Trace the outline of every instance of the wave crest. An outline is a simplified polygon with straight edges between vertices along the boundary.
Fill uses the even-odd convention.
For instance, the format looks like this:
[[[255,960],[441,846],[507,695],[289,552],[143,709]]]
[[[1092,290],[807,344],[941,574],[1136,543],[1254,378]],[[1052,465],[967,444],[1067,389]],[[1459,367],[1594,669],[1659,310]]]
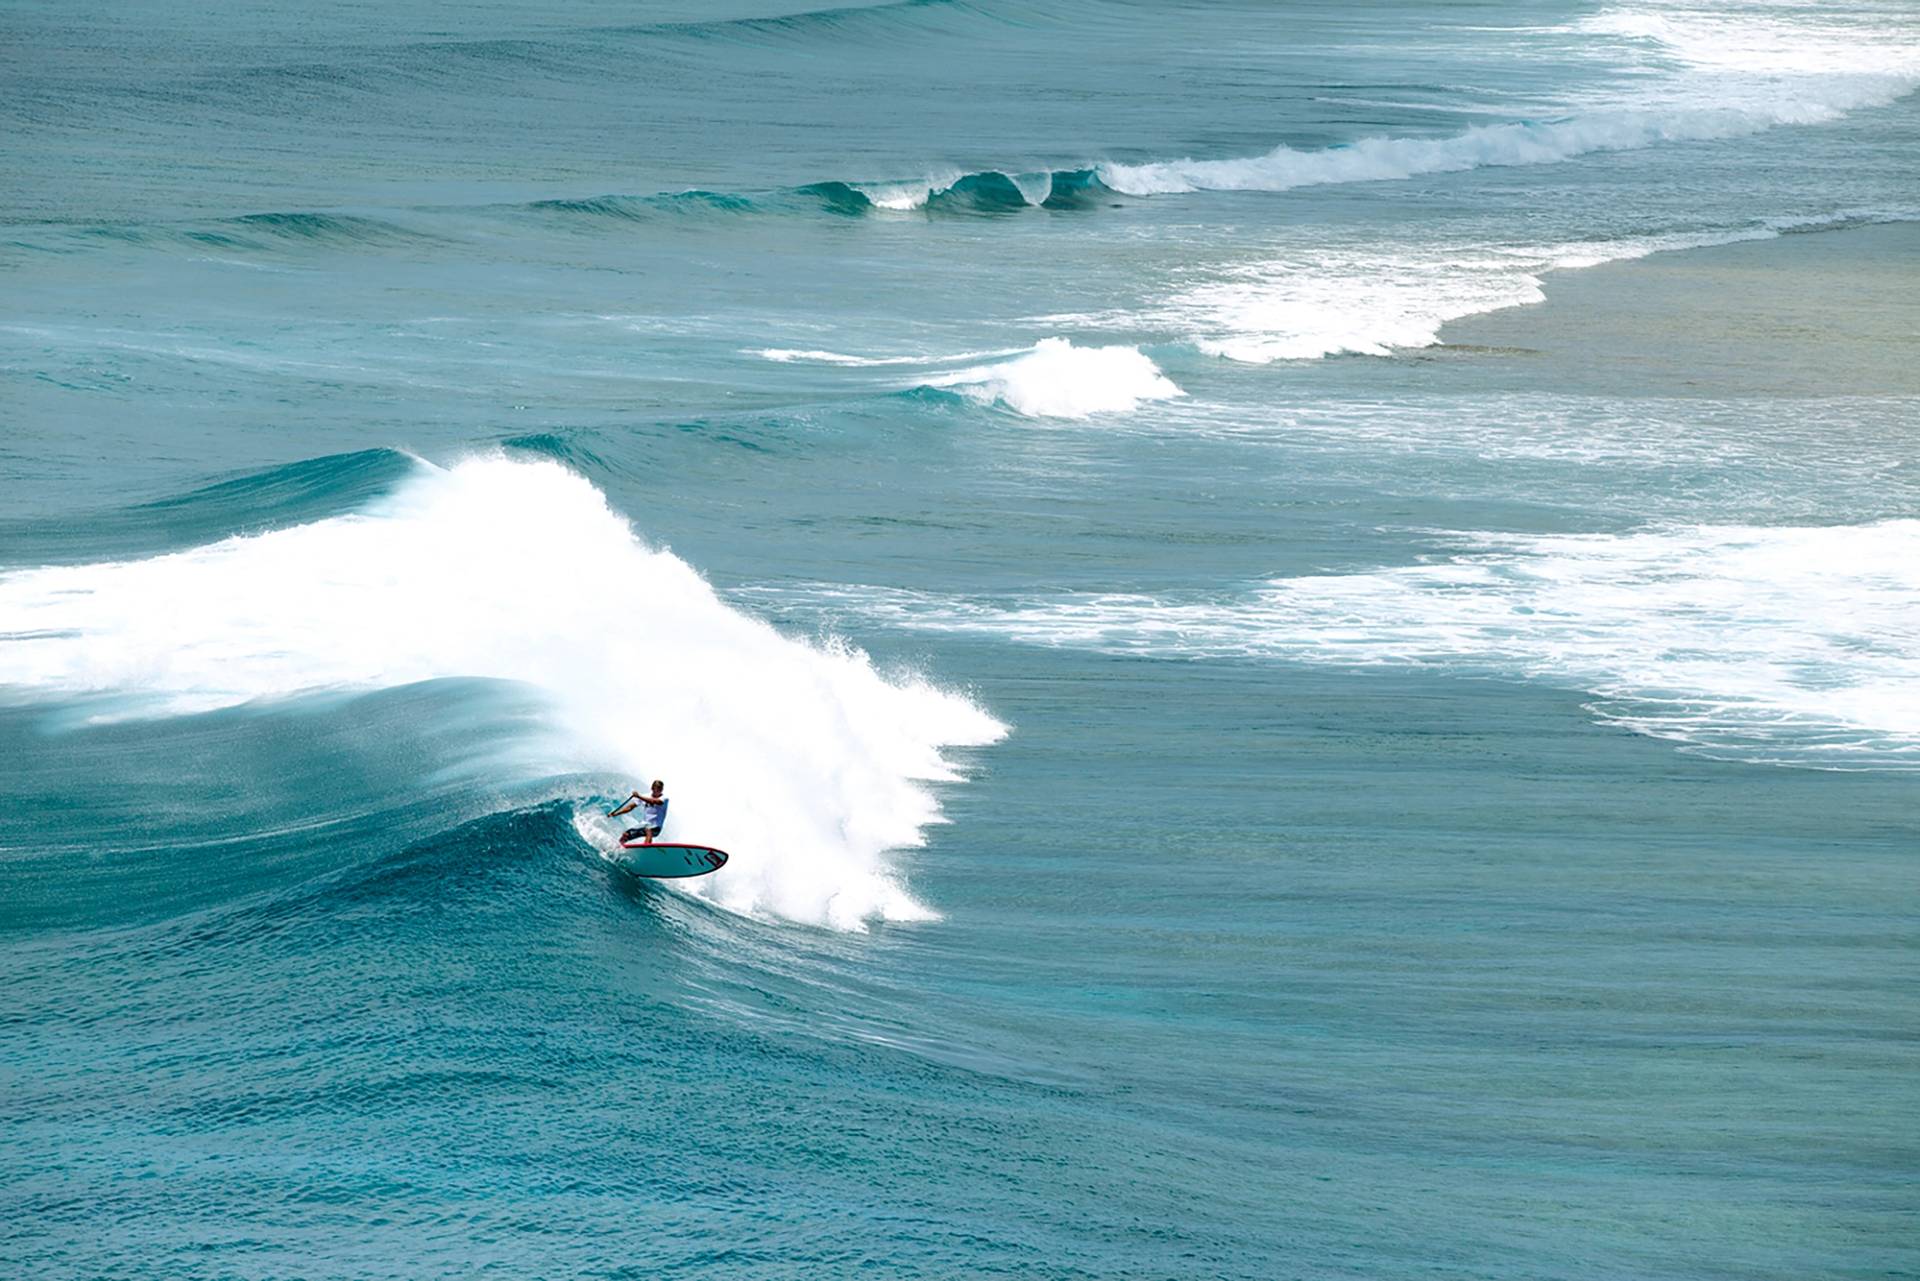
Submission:
[[[1133,346],[1080,347],[1063,338],[1048,338],[1028,352],[1003,362],[970,368],[925,379],[920,386],[952,390],[982,403],[998,403],[1028,417],[1085,418],[1096,414],[1132,411],[1145,401],[1164,400],[1185,395],[1148,357]]]

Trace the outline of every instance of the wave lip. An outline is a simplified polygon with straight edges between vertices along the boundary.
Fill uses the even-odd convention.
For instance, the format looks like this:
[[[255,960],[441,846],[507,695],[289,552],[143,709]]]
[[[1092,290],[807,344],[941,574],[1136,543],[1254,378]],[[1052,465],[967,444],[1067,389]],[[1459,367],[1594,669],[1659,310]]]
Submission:
[[[1029,208],[1066,210],[1086,208],[1115,193],[1093,168],[1012,172],[990,169],[973,172],[949,171],[914,181],[844,184],[877,209],[896,211],[924,210],[929,213],[982,214],[1012,213]]]
[[[983,404],[999,403],[1027,417],[1086,418],[1096,414],[1128,412],[1147,401],[1171,399],[1185,395],[1147,356],[1132,346],[1081,347],[1064,338],[1047,338],[1030,351],[1003,362],[966,369],[925,379],[918,385],[951,390]]]
[[[912,675],[884,675],[856,648],[794,640],[724,602],[684,561],[643,544],[589,482],[553,462],[487,457],[418,471],[388,497],[359,512],[147,559],[0,573],[0,685],[31,698],[114,698],[119,716],[172,716],[329,690],[383,689],[454,676],[515,682],[534,691],[548,710],[545,724],[523,753],[539,779],[580,772],[669,782],[680,832],[730,850],[728,869],[687,888],[726,907],[855,930],[871,919],[924,919],[932,913],[906,890],[888,852],[918,844],[940,811],[927,782],[959,778],[943,749],[995,741],[1006,729],[972,702]]]

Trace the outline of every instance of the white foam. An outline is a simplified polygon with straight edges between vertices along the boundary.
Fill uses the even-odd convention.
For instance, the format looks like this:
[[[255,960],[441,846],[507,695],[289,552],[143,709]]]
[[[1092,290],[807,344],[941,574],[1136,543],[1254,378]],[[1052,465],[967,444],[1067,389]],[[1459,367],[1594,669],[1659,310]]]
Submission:
[[[1052,196],[1054,175],[1051,170],[1035,172],[1009,174],[1010,179],[1030,207],[1040,207]]]
[[[1625,73],[1599,81],[1588,97],[1567,99],[1563,119],[1485,124],[1445,137],[1377,137],[1334,148],[1304,150],[1281,146],[1259,156],[1101,166],[1101,179],[1117,190],[1143,196],[1201,190],[1281,191],[1318,184],[1383,181],[1487,167],[1549,164],[1589,154],[1747,135],[1781,126],[1823,124],[1860,109],[1888,104],[1920,87],[1920,34],[1910,5],[1847,6],[1647,1],[1607,8],[1568,24],[1526,32]],[[1447,321],[1542,300],[1544,273],[1681,248],[1755,238],[1822,220],[1760,221],[1751,224],[1578,244],[1534,246],[1409,240],[1342,243],[1321,228],[1289,245],[1284,233],[1263,257],[1192,273],[1155,306],[1092,321],[1115,330],[1172,329],[1209,354],[1254,364],[1348,353],[1375,355],[1433,345]],[[1890,210],[1865,218],[1912,217],[1912,210]]]
[[[1481,168],[1550,164],[1600,152],[1632,150],[1670,142],[1704,141],[1749,135],[1781,126],[1829,123],[1859,109],[1886,105],[1920,87],[1920,37],[1907,10],[1889,9],[1837,16],[1810,11],[1807,6],[1698,3],[1644,4],[1612,7],[1571,24],[1565,35],[1590,46],[1596,38],[1615,40],[1619,59],[1653,73],[1623,100],[1579,105],[1563,119],[1485,124],[1445,138],[1374,137],[1331,148],[1302,150],[1281,145],[1260,156],[1100,165],[1099,177],[1110,188],[1136,197],[1208,190],[1277,192],[1313,185],[1385,181]]]
[[[1107,164],[1098,168],[1102,182],[1115,190],[1135,197],[1206,190],[1280,192],[1305,186],[1393,180],[1479,168],[1547,164],[1598,151],[1634,149],[1660,141],[1719,138],[1757,131],[1766,124],[1742,112],[1704,109],[1679,113],[1614,112],[1551,122],[1513,122],[1480,126],[1445,138],[1376,137],[1329,149],[1299,150],[1282,145],[1261,156],[1211,160],[1186,159],[1137,165]]]
[[[1196,282],[1167,297],[1146,319],[1186,332],[1201,351],[1238,362],[1259,363],[1342,354],[1386,355],[1394,349],[1431,346],[1445,322],[1465,315],[1541,301],[1545,297],[1538,273],[1550,266],[1548,260],[1449,247],[1407,245],[1398,249],[1325,247],[1229,268],[1219,278]]]
[[[1819,217],[1762,219],[1743,226],[1548,245],[1369,244],[1303,246],[1299,251],[1233,266],[1177,290],[1150,309],[1081,320],[1131,330],[1157,326],[1183,332],[1202,352],[1245,363],[1319,358],[1339,354],[1381,355],[1435,345],[1445,324],[1464,317],[1544,301],[1546,273],[1639,258],[1656,253],[1773,238],[1787,232],[1848,223],[1913,219],[1916,209],[1854,209]]]
[[[960,169],[947,169],[918,180],[892,183],[861,183],[852,185],[877,208],[895,211],[908,211],[923,208],[935,194],[946,191],[966,175]]]
[[[854,188],[865,195],[875,208],[895,211],[909,211],[921,208],[927,203],[936,188],[920,183],[903,183],[899,184],[873,184],[859,185]]]
[[[361,513],[140,561],[16,571],[0,577],[1,685],[41,694],[108,693],[136,698],[138,715],[189,713],[319,690],[382,688],[446,676],[522,681],[544,693],[567,753],[546,762],[548,772],[587,770],[668,781],[675,829],[733,853],[726,870],[685,886],[729,908],[854,929],[870,918],[917,919],[931,914],[905,890],[887,851],[915,845],[939,811],[924,782],[956,777],[941,748],[994,741],[1005,729],[969,701],[914,677],[883,677],[857,649],[799,642],[727,604],[682,560],[644,545],[590,483],[554,463],[483,458],[423,471],[380,505]]]
[[[956,184],[971,175],[957,169],[949,169],[916,181],[888,183],[863,183],[851,184],[877,208],[894,211],[909,211],[923,208],[933,199],[952,190]],[[1042,205],[1052,195],[1053,175],[1051,171],[1007,172],[1003,174],[1030,208]]]
[[[1537,679],[1593,693],[1593,713],[1609,722],[1711,753],[1755,761],[1832,768],[1920,769],[1920,520],[1893,520],[1864,525],[1823,527],[1693,526],[1615,535],[1464,537],[1461,550],[1426,563],[1362,573],[1277,579],[1244,597],[1221,600],[1167,600],[1135,595],[1077,596],[1000,605],[890,592],[824,592],[831,602],[907,627],[1004,635],[1028,643],[1185,657],[1273,658],[1350,665],[1420,665]]]
[[[1920,79],[1920,34],[1910,3],[1889,3],[1755,3],[1751,0],[1638,0],[1634,3],[1609,6],[1573,22],[1573,33],[1637,45],[1657,68],[1676,64],[1702,78],[1719,77],[1701,88],[1745,99],[1742,88],[1766,88],[1769,101],[1786,104],[1789,113],[1802,109],[1807,93],[1817,98],[1821,109],[1847,110],[1884,101],[1884,94],[1909,92]]]
[[[1185,394],[1143,353],[1131,346],[1080,347],[1060,337],[1041,340],[1031,351],[1004,362],[962,370],[922,380],[921,386],[952,389],[983,403],[999,403],[1029,417],[1084,418],[1097,414],[1132,411],[1145,401],[1172,399]]]

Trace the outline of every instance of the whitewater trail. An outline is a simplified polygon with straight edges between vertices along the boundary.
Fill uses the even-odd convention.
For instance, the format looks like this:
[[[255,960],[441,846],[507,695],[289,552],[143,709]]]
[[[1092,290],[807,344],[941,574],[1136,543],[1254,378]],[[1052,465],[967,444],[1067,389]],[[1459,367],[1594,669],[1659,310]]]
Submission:
[[[1354,666],[1432,666],[1475,674],[1525,677],[1593,694],[1592,713],[1605,722],[1715,755],[1763,763],[1830,769],[1920,770],[1920,520],[1890,520],[1855,526],[1699,526],[1649,529],[1622,535],[1457,534],[1458,551],[1417,565],[1273,580],[1244,595],[1196,601],[1123,593],[1037,597],[1001,602],[839,586],[767,592],[788,602],[859,612],[882,623],[926,630],[994,635],[1032,644],[1181,659],[1273,659]]]
[[[527,748],[529,778],[581,771],[669,781],[676,827],[734,855],[725,871],[687,887],[727,908],[854,930],[873,919],[922,920],[934,914],[907,892],[889,852],[916,845],[940,813],[927,782],[958,778],[941,749],[996,741],[1006,729],[969,700],[914,676],[885,676],[856,648],[794,640],[724,602],[683,560],[644,544],[591,483],[555,463],[482,456],[442,469],[425,464],[392,495],[362,512],[138,561],[21,570],[0,575],[0,685],[36,698],[112,695],[116,716],[165,717],[330,690],[370,690],[453,676],[514,681],[539,690],[550,711],[545,738]]]

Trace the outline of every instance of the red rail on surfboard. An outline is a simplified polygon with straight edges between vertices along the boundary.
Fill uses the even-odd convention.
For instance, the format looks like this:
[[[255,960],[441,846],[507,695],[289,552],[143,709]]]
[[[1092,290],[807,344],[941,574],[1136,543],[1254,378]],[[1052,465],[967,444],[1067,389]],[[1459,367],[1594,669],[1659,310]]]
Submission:
[[[725,865],[729,857],[724,851],[701,845],[661,842],[649,844],[622,842],[621,847],[625,855],[618,864],[635,875],[660,878],[674,878],[706,875]]]

